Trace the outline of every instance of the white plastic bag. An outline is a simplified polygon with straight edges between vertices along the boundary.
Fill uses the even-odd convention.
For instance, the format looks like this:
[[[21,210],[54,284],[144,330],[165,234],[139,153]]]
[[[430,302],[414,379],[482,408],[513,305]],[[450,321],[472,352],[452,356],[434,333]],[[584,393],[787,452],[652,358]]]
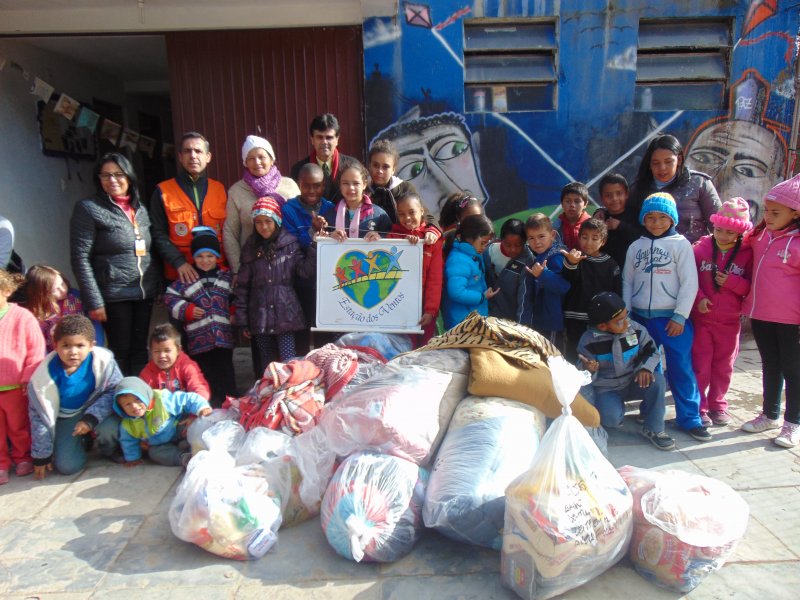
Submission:
[[[217,423],[227,420],[238,421],[238,413],[231,409],[213,409],[211,413],[204,417],[198,417],[194,419],[187,429],[187,441],[189,442],[192,453],[195,454],[201,450],[208,450],[207,446],[202,442],[202,436],[205,431]]]
[[[287,453],[288,446],[292,438],[284,433],[263,427],[258,427],[247,432],[243,442],[236,452],[236,464],[239,466],[252,464],[261,462],[273,457],[282,456]]]
[[[533,467],[509,485],[506,491],[506,509],[501,558],[502,583],[524,598],[541,600],[555,596],[579,586],[604,572],[619,560],[627,552],[632,530],[632,498],[627,486],[613,467],[603,456],[583,426],[570,414],[569,406],[586,378],[560,356],[548,359],[558,399],[564,408],[564,414],[555,420],[543,438],[535,457]]]
[[[390,360],[399,354],[413,350],[413,345],[410,337],[402,334],[392,334],[377,332],[351,332],[343,335],[335,341],[335,344],[341,347],[352,346],[359,346],[368,347],[379,352],[386,360]]]
[[[245,438],[245,430],[237,421],[222,420],[204,431],[201,437],[203,445],[210,451],[215,451],[220,450],[225,451],[234,456],[237,452],[243,443]]]

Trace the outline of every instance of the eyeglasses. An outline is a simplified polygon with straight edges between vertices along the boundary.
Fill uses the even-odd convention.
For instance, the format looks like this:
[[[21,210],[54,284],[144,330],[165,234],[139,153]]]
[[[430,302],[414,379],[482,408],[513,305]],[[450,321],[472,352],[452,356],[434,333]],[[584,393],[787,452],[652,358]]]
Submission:
[[[103,181],[109,181],[112,179],[120,181],[127,179],[127,177],[124,173],[120,172],[115,172],[113,173],[100,173],[99,178]]]

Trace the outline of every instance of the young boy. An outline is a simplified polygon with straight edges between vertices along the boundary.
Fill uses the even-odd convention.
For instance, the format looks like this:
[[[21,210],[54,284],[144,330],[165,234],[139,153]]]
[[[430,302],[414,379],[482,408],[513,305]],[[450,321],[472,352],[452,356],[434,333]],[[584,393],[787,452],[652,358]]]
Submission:
[[[559,235],[564,246],[570,251],[578,247],[579,228],[582,223],[591,217],[586,211],[589,201],[588,189],[582,182],[571,182],[562,188],[560,198],[562,212],[554,223],[554,229]]]
[[[698,441],[707,442],[712,439],[707,427],[703,426],[699,412],[700,402],[699,390],[692,366],[691,351],[693,340],[693,329],[689,316],[698,291],[698,279],[692,246],[687,239],[675,230],[679,215],[672,195],[658,191],[645,199],[640,212],[640,220],[647,232],[628,248],[623,275],[623,297],[635,320],[643,324],[658,345],[664,347],[667,369],[667,378],[674,399],[678,426]]]
[[[608,238],[604,249],[617,263],[620,267],[624,266],[625,258],[628,247],[642,235],[642,229],[638,219],[638,214],[634,208],[628,205],[629,190],[627,180],[619,173],[610,173],[602,177],[599,183],[600,198],[603,206],[595,211],[594,218],[604,220],[608,229]]]
[[[645,418],[642,433],[659,450],[670,450],[674,448],[674,440],[664,432],[665,396],[665,380],[660,370],[660,353],[654,341],[643,326],[628,319],[628,312],[622,298],[614,292],[601,292],[592,298],[588,306],[588,316],[590,327],[581,337],[578,348],[579,355],[584,367],[593,374],[592,386],[595,398],[595,405],[601,417],[601,424],[607,428],[619,428],[622,424],[625,412],[624,401],[641,398],[640,414]]]
[[[211,408],[206,400],[197,394],[189,392],[171,392],[167,390],[154,390],[141,379],[137,377],[125,377],[118,384],[114,393],[114,409],[121,418],[119,429],[120,442],[125,461],[125,466],[131,467],[142,463],[142,451],[145,447],[149,457],[153,462],[166,466],[185,466],[191,457],[191,453],[181,453],[178,444],[179,433],[178,424],[181,417],[188,413],[205,416],[211,413]]]
[[[182,351],[180,334],[175,327],[168,323],[155,326],[149,339],[150,360],[138,376],[151,387],[157,389],[166,389],[171,392],[180,391],[194,392],[208,400],[211,396],[210,388],[198,364]]]
[[[68,475],[83,470],[87,460],[87,450],[92,444],[90,434],[94,431],[99,452],[115,460],[118,455],[119,420],[113,413],[112,403],[114,390],[122,375],[111,351],[95,345],[95,330],[91,321],[83,315],[67,315],[57,324],[53,336],[56,350],[41,363],[32,376],[28,389],[34,471],[34,478],[40,480],[54,467],[61,474]]]
[[[519,290],[518,313],[517,321],[534,329],[547,338],[561,350],[563,349],[563,330],[564,324],[562,306],[563,297],[569,289],[569,283],[560,275],[563,265],[564,256],[560,252],[564,248],[558,241],[558,237],[549,218],[542,213],[534,213],[528,219],[525,226],[528,245],[535,259],[531,267],[527,267]]]
[[[581,337],[587,328],[588,316],[587,312],[591,299],[597,294],[604,291],[611,291],[621,295],[621,271],[615,260],[601,250],[607,239],[607,225],[602,221],[592,218],[581,223],[579,238],[579,249],[569,251],[561,250],[565,257],[564,268],[560,274],[571,284],[564,301],[564,309],[566,344],[566,357],[571,363],[578,359],[576,349]]]
[[[197,362],[211,388],[211,404],[217,407],[221,406],[227,394],[235,395],[236,387],[233,365],[233,350],[234,346],[233,329],[230,319],[231,307],[232,277],[228,270],[219,268],[217,262],[221,256],[219,241],[214,230],[207,227],[195,227],[192,231],[191,250],[195,268],[200,276],[195,282],[187,283],[176,280],[167,288],[164,299],[172,318],[185,324],[188,354]]]
[[[499,293],[489,300],[489,315],[515,321],[519,312],[519,289],[526,273],[525,268],[533,265],[533,255],[526,243],[527,238],[524,223],[517,219],[509,219],[502,225],[500,233],[500,240],[491,243],[486,249],[483,254],[487,285],[489,289],[500,289]]]

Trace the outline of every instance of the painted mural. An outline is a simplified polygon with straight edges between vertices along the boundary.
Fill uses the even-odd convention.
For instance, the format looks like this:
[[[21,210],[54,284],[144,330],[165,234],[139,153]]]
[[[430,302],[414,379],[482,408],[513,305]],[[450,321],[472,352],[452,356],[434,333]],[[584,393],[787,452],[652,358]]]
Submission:
[[[598,0],[501,0],[401,2],[397,18],[368,19],[364,24],[366,127],[367,139],[392,138],[401,151],[397,175],[413,183],[435,215],[450,192],[468,191],[484,199],[487,212],[493,219],[537,208],[556,209],[562,185],[575,180],[586,182],[597,198],[596,182],[607,172],[620,172],[632,180],[650,138],[661,133],[672,133],[684,143],[688,167],[709,173],[722,198],[741,196],[749,201],[754,218],[759,216],[762,195],[785,175],[792,162],[788,149],[795,99],[793,76],[797,54],[799,5],[778,0],[733,3],[716,0],[692,0],[676,3],[648,3],[643,0],[602,1]],[[640,19],[701,19],[710,17],[731,19],[733,33],[726,101],[713,110],[698,109],[689,96],[684,107],[658,111],[657,88],[636,92],[637,52]],[[511,101],[499,87],[465,96],[464,19],[497,18],[498,28],[512,18],[545,17],[556,20],[556,105],[552,110],[510,111]]]

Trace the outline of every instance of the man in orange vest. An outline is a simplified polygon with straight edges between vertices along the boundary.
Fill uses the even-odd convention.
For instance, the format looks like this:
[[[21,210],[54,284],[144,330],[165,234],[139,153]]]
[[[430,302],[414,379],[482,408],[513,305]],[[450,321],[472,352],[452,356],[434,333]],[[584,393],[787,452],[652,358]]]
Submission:
[[[221,242],[227,199],[225,189],[221,183],[206,176],[206,168],[212,159],[208,141],[201,133],[189,132],[181,136],[179,162],[182,168],[176,177],[159,183],[154,191],[150,204],[151,234],[155,248],[164,261],[165,277],[171,281],[178,279],[185,284],[198,280],[198,274],[192,264],[191,252],[192,228],[199,226],[207,226],[213,228]],[[220,264],[226,266],[223,254]]]

